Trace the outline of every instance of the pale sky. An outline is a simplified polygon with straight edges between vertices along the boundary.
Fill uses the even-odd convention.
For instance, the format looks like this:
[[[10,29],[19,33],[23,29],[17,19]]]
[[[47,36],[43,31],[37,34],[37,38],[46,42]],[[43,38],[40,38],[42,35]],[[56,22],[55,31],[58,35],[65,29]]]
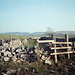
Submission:
[[[0,33],[7,32],[45,32],[47,27],[52,27],[50,28],[54,29],[54,31],[75,31],[75,0],[0,0]]]

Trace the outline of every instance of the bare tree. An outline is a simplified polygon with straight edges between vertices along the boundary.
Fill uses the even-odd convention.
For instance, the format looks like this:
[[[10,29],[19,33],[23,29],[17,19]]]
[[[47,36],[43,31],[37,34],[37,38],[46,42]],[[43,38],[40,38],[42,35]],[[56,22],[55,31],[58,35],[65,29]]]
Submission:
[[[46,30],[45,35],[50,36],[53,34],[54,34],[54,30],[52,28],[48,27],[47,28],[47,32]]]

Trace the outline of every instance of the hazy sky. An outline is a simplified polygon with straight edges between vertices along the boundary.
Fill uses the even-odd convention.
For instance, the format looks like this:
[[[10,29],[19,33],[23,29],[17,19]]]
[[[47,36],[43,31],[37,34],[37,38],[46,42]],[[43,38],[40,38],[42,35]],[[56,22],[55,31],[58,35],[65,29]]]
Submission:
[[[75,31],[75,0],[0,0],[0,33],[5,32],[42,32],[46,31],[47,26],[48,27],[52,27],[51,28],[55,30],[53,31]]]

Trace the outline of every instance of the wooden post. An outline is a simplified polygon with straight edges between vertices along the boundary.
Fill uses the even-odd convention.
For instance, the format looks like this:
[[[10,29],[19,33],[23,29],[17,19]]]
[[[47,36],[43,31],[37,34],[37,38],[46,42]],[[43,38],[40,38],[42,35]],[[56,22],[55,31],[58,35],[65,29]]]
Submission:
[[[65,34],[65,42],[66,42],[70,41],[68,39],[68,34]]]
[[[37,49],[39,49],[39,43],[38,42],[36,43]]]
[[[56,48],[56,44],[54,44],[54,48],[55,58],[55,63],[57,63],[57,56],[56,51],[57,53]],[[53,40],[56,41],[54,35],[52,35]]]
[[[40,61],[40,56],[39,47],[39,43],[37,42],[36,46],[37,44],[37,54],[36,55],[39,66],[41,62]]]
[[[68,36],[68,34],[65,34],[65,41],[68,42],[69,41]],[[68,59],[70,59],[70,54],[68,53]],[[69,44],[67,42],[67,47],[70,47],[69,46]],[[67,53],[68,51],[69,53],[69,49],[67,48]]]
[[[57,59],[56,48],[56,44],[54,44],[54,48],[55,58],[55,63],[57,63]],[[53,34],[51,35],[53,40],[56,41],[54,35]]]
[[[54,39],[55,41],[55,38],[53,34],[51,36],[53,41]]]
[[[55,55],[55,63],[57,63],[57,59],[56,48],[56,44],[54,44],[54,49],[55,47],[54,51]]]

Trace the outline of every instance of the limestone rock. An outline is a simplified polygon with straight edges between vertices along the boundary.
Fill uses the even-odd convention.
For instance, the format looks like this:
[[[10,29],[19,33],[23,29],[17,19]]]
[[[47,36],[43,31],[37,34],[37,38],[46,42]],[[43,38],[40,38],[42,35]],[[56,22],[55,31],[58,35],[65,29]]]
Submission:
[[[47,60],[47,56],[46,58],[43,54],[42,59],[43,60]]]
[[[25,39],[22,41],[22,45],[26,45],[27,43],[27,39]]]
[[[12,61],[17,61],[17,60],[16,56],[13,56],[12,59]]]
[[[10,45],[10,46],[14,46],[15,48],[21,46],[22,43],[21,43],[20,39],[15,39],[17,40],[11,40]]]
[[[4,43],[3,45],[4,47],[8,47],[8,43]]]
[[[52,64],[50,60],[48,59],[44,61],[46,62],[44,63],[51,65]]]
[[[48,55],[48,51],[46,51],[45,50],[44,55]]]
[[[4,57],[4,61],[9,61],[11,59],[8,57]]]
[[[9,70],[8,72],[7,70],[7,75],[11,74],[10,75],[13,73],[16,73],[16,70]]]

